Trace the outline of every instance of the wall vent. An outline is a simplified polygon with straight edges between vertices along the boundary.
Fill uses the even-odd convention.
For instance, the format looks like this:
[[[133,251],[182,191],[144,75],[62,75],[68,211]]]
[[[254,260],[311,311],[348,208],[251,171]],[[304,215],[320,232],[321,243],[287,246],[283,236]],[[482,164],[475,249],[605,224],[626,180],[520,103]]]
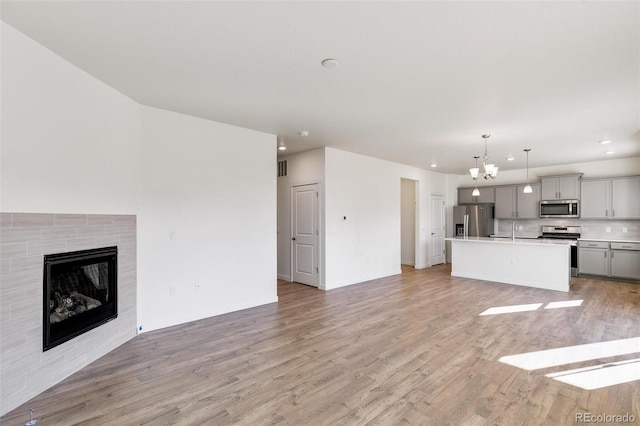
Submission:
[[[287,175],[287,160],[281,160],[283,161],[278,161],[278,177],[286,177]]]

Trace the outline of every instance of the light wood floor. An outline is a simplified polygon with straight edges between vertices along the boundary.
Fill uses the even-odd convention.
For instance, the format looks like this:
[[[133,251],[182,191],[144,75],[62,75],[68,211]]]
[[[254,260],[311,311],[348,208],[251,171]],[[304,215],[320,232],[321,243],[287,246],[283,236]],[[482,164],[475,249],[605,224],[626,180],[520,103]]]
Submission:
[[[607,414],[631,414],[640,419],[640,380],[589,391],[544,377],[550,372],[640,357],[638,353],[526,372],[498,361],[500,356],[640,336],[640,284],[574,278],[570,293],[550,291],[450,277],[450,267],[443,265],[423,270],[404,269],[404,274],[325,292],[299,284],[278,282],[279,302],[140,335],[2,418],[2,425],[25,425],[29,406],[34,408],[39,425],[211,425],[226,424],[357,425],[370,423],[384,425],[555,425],[574,424],[576,413]],[[487,316],[477,315],[489,307],[558,301],[585,299],[580,307]]]

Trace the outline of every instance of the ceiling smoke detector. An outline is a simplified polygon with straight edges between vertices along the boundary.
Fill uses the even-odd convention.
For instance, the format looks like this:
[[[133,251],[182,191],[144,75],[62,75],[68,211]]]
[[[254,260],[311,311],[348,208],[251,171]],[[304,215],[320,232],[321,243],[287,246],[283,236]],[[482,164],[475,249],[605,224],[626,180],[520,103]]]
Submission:
[[[329,59],[324,59],[321,63],[323,67],[328,68],[334,68],[338,66],[339,65],[339,61],[337,59],[327,58]]]

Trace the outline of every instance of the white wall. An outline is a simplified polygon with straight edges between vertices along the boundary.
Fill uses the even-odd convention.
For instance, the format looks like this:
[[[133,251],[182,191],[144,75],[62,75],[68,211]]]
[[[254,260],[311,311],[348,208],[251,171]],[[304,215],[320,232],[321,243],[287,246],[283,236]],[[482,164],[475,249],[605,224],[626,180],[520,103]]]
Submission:
[[[287,176],[277,178],[277,230],[278,234],[277,243],[277,270],[278,278],[289,281],[291,280],[291,186],[318,183],[320,218],[320,241],[322,246],[324,231],[322,210],[324,197],[323,183],[324,179],[324,147],[297,154],[279,157],[278,161],[287,161]],[[320,266],[324,265],[323,256],[324,252],[320,246]],[[323,287],[323,271],[321,271],[319,288]]]
[[[142,107],[142,170],[139,217],[139,239],[138,320],[144,331],[155,329],[232,311],[277,301],[276,268],[276,170],[275,136],[148,107]]]
[[[275,136],[155,109],[142,107],[2,22],[1,115],[0,209],[2,218],[0,299],[4,304],[0,318],[1,416],[134,336],[139,323],[145,331],[277,300],[276,275],[276,215]],[[125,246],[133,252],[131,266],[123,265],[123,272],[133,283],[120,294],[130,294],[131,308],[119,299],[120,317],[43,355],[40,324],[27,329],[17,323],[33,319],[41,323],[42,283],[42,254],[64,247],[87,247],[88,238],[74,238],[78,233],[73,226],[56,227],[54,246],[43,240],[29,249],[29,243],[16,243],[18,236],[37,238],[46,221],[74,224],[81,220],[88,222],[94,218],[101,223],[108,219],[127,231]],[[12,258],[14,254],[33,259],[27,272],[12,273]],[[103,239],[111,244],[118,239],[115,230]],[[101,344],[95,337],[106,333],[107,337]],[[17,216],[22,222],[18,230],[13,222]],[[174,230],[176,239],[168,238]],[[138,237],[136,250],[135,223]]]
[[[6,24],[2,21],[2,144],[0,202],[1,211],[30,212],[125,214],[136,213],[138,174],[140,160],[139,141],[140,134],[139,105],[56,55]]]
[[[418,239],[416,257],[416,268],[423,268],[429,266],[430,253],[429,240],[430,212],[428,206],[432,194],[447,195],[449,182],[447,175],[325,147],[325,178],[326,290],[400,273],[401,242],[400,229],[400,195],[402,178],[417,180],[419,196],[418,203]]]
[[[112,350],[136,334],[135,216],[129,214],[136,212],[140,155],[140,109],[137,104],[57,56],[6,24],[1,22],[2,92],[0,188],[2,217],[0,287],[0,416]],[[43,254],[104,246],[118,244],[121,267],[119,271],[121,297],[119,301],[119,317],[43,354],[42,348],[42,300]],[[98,225],[88,227],[96,217]],[[70,215],[41,213],[75,213]]]

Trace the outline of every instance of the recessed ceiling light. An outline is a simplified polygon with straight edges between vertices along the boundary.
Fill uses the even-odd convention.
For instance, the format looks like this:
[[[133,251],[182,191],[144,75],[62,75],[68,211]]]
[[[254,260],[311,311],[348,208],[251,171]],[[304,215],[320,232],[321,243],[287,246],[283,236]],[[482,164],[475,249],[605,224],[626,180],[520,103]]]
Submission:
[[[323,67],[328,68],[334,68],[338,66],[339,65],[339,61],[337,59],[327,58],[329,59],[324,59],[321,63]]]
[[[606,151],[605,154],[610,155],[615,153],[615,151],[609,150],[611,151]]]
[[[605,140],[600,140],[599,143],[605,145],[603,144],[608,144],[612,142],[612,140],[611,139],[607,139]]]
[[[278,138],[278,150],[279,150],[283,151],[287,149],[286,145],[283,138]]]
[[[305,137],[309,136],[309,131],[303,130],[299,132],[299,135],[303,137]]]
[[[508,161],[514,161],[515,159],[514,157],[510,155],[511,156],[509,156],[505,159]]]
[[[437,163],[436,165],[435,161],[431,163],[430,167],[432,168],[436,168],[437,167]]]

